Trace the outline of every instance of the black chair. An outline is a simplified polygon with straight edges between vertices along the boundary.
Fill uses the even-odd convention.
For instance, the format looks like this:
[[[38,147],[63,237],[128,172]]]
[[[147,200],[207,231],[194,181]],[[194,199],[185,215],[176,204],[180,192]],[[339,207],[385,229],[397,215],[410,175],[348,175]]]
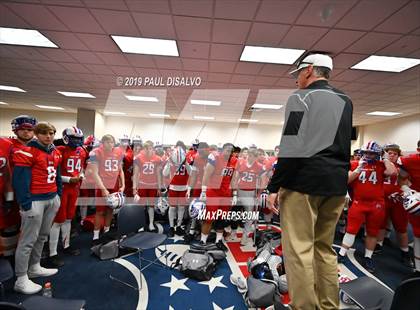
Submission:
[[[346,283],[341,283],[340,287],[356,304],[358,306],[362,309],[371,310],[420,310],[420,300],[419,296],[420,292],[420,277],[409,279],[401,282],[394,293],[373,279],[365,276],[366,277],[361,277]]]
[[[22,306],[14,303],[6,302],[0,302],[0,310],[24,310],[26,309]]]
[[[13,278],[14,274],[14,272],[9,261],[7,259],[1,258],[0,259],[0,293],[1,299],[4,299],[4,287],[3,282],[4,282]]]
[[[42,296],[33,296],[22,302],[23,308],[27,310],[37,310],[41,309],[46,310],[58,310],[56,309],[65,310],[78,310],[82,309],[85,305],[85,300],[67,299],[50,298]]]
[[[136,250],[139,260],[139,269],[140,273],[147,268],[154,264],[160,267],[167,267],[159,263],[159,258],[164,256],[167,264],[166,243],[164,243],[168,237],[164,234],[148,232],[144,231],[145,223],[145,207],[134,204],[126,204],[119,211],[117,220],[118,230],[120,237],[119,247],[122,248]],[[163,244],[165,245],[165,251],[153,261],[145,259],[142,255],[143,250],[155,248]],[[128,286],[136,290],[141,290],[142,286],[142,278],[140,274],[140,284],[138,288],[115,277],[111,273],[110,278]],[[142,267],[142,261],[149,262],[146,266]]]

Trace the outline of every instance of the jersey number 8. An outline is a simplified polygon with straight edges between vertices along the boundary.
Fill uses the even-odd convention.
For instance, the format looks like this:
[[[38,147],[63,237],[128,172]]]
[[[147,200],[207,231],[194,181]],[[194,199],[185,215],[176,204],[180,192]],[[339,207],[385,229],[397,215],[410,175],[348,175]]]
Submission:
[[[55,167],[51,166],[48,166],[47,169],[48,176],[47,177],[47,183],[49,183],[50,184],[55,182],[56,176],[56,171]]]

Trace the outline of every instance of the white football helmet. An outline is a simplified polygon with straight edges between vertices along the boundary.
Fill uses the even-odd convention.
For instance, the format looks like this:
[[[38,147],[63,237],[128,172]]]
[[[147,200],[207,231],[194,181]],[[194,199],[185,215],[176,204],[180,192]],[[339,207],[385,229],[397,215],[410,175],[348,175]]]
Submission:
[[[403,196],[403,206],[404,208],[409,214],[420,215],[420,193],[415,191],[416,190],[410,190],[410,192],[405,192]]]
[[[195,199],[190,203],[189,208],[189,214],[192,219],[194,219],[198,217],[198,215],[206,209],[206,206],[204,202],[198,199]]]
[[[174,148],[171,154],[171,161],[177,166],[181,165],[185,160],[186,154],[185,150],[181,147],[180,148],[179,146]]]
[[[267,191],[263,191],[260,195],[258,199],[258,205],[260,209],[263,209],[268,208],[268,204],[267,201],[268,197],[268,193]]]
[[[170,206],[169,205],[168,200],[164,197],[160,197],[157,202],[155,209],[156,214],[165,215]]]
[[[130,144],[130,139],[128,135],[127,134],[123,134],[119,139],[119,143],[122,145],[125,145],[126,146]]]
[[[140,136],[138,135],[137,135],[133,137],[131,142],[133,143],[131,144],[137,145],[135,144],[139,145],[142,145],[143,142]]]
[[[116,192],[111,194],[107,197],[107,205],[112,209],[118,209],[122,207],[124,205],[125,201],[125,197],[124,193],[120,192]]]

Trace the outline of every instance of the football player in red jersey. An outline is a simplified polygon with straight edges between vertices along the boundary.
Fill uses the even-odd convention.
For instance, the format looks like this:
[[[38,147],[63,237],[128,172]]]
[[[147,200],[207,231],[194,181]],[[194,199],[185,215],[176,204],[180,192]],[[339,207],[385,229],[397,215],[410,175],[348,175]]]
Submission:
[[[122,163],[124,154],[121,149],[115,146],[115,138],[111,135],[107,134],[102,137],[101,141],[102,145],[97,148],[92,150],[89,155],[89,164],[88,169],[90,169],[95,180],[97,188],[96,193],[96,198],[103,198],[96,202],[96,209],[93,240],[98,240],[101,228],[102,219],[104,218],[104,233],[109,231],[113,215],[113,211],[104,201],[111,193],[118,192],[124,192],[125,184],[124,173],[122,167]]]
[[[87,155],[86,150],[82,147],[83,141],[83,132],[78,127],[69,127],[64,130],[62,134],[64,145],[56,148],[60,152],[62,157],[61,168],[60,166],[62,176],[63,190],[61,198],[61,204],[55,218],[50,232],[49,247],[49,257],[48,261],[50,266],[59,267],[65,264],[57,253],[57,248],[60,232],[61,231],[64,253],[70,255],[80,255],[80,250],[71,246],[70,245],[71,222],[75,215],[76,207],[76,203],[79,193],[80,184],[83,178],[83,168]]]
[[[237,163],[237,158],[231,155],[234,147],[232,143],[225,143],[222,148],[222,152],[212,152],[208,157],[208,161],[205,167],[203,176],[200,200],[206,202],[206,213],[210,212],[210,214],[218,210],[229,211],[232,203],[232,197],[231,182]],[[216,245],[223,250],[227,250],[226,246],[223,243],[223,230],[226,225],[226,221],[219,218],[206,220],[201,226],[201,243],[206,244],[213,220],[215,220],[216,236]]]
[[[187,161],[186,154],[186,147],[182,141],[178,141],[176,144],[171,156],[165,165],[162,172],[163,176],[169,178],[169,188],[168,195],[170,207],[168,213],[169,222],[170,226],[168,234],[169,237],[173,237],[175,233],[180,236],[184,235],[185,233],[181,226],[184,216],[186,202],[186,197],[189,177],[191,173],[191,167]],[[175,217],[177,220],[176,230],[175,228]]]
[[[146,206],[149,218],[149,231],[157,231],[154,225],[154,208],[156,200],[160,193],[160,189],[162,186],[162,163],[161,158],[154,153],[153,142],[147,140],[144,144],[144,150],[139,153],[134,159],[133,188],[132,187],[135,202],[140,204]]]
[[[30,142],[28,146],[13,153],[14,170],[13,175],[13,186],[17,200],[20,206],[22,219],[21,232],[15,256],[15,271],[17,278],[14,289],[19,292],[26,294],[34,294],[41,290],[42,286],[33,282],[28,278],[50,276],[57,273],[58,269],[48,269],[41,267],[40,262],[43,246],[49,235],[52,224],[59,207],[62,188],[60,168],[61,160],[61,154],[56,149],[53,143],[56,130],[50,123],[40,123],[35,126],[34,131],[37,139]]]
[[[132,187],[133,165],[133,151],[130,145],[130,139],[127,135],[123,135],[119,140],[119,146],[121,149],[124,155],[123,160],[123,166],[125,181],[125,188],[124,192],[127,197],[133,197],[132,192]]]
[[[354,243],[355,237],[363,223],[365,222],[367,235],[365,241],[365,250],[364,267],[370,272],[375,272],[375,266],[372,259],[372,255],[376,245],[378,234],[385,217],[384,196],[384,178],[388,176],[397,175],[397,168],[388,159],[380,160],[382,149],[375,141],[369,141],[362,150],[363,158],[358,162],[353,161],[349,172],[348,183],[352,189],[353,195],[353,202],[348,214],[348,220],[346,232],[343,238],[342,245],[339,254],[339,261],[343,260],[348,250]]]
[[[240,161],[236,168],[232,181],[233,195],[233,206],[238,204],[247,212],[255,211],[257,192],[258,187],[261,183],[261,177],[265,172],[264,166],[256,160],[258,155],[256,150],[252,149],[248,151],[247,160]],[[245,220],[244,230],[241,241],[241,245],[246,246],[251,240],[249,233],[253,232],[252,221],[250,220]],[[231,236],[234,238],[237,226],[235,224]]]
[[[14,196],[11,184],[11,166],[10,162],[12,151],[12,143],[8,139],[0,138],[0,234],[5,229],[15,224],[13,220],[15,218],[9,216],[13,206],[13,200]],[[7,253],[9,249],[6,248],[2,241],[2,238],[0,238],[0,255],[3,255]]]
[[[413,261],[409,252],[407,227],[408,225],[408,215],[403,206],[401,199],[397,199],[401,192],[398,182],[398,176],[396,175],[386,177],[384,181],[385,205],[386,216],[382,225],[381,230],[378,236],[378,241],[375,249],[375,253],[378,254],[382,252],[383,242],[388,233],[387,239],[390,234],[389,224],[390,220],[396,232],[397,238],[400,248],[402,262],[411,269],[414,265]],[[400,147],[396,144],[388,144],[384,146],[384,151],[391,162],[398,168],[396,163],[401,153]]]
[[[400,164],[400,180],[401,188],[404,193],[410,192],[409,184],[411,181],[411,188],[416,191],[420,193],[420,139],[417,143],[417,153],[406,156],[399,157],[398,163]],[[409,214],[409,221],[413,228],[414,240],[414,256],[416,275],[420,275],[420,216],[418,215]]]

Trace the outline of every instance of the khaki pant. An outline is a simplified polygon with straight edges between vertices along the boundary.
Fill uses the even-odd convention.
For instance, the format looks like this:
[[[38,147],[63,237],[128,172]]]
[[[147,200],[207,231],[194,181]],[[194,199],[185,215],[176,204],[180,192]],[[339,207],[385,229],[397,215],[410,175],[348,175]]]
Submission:
[[[344,206],[345,196],[333,196],[329,197],[308,195],[280,188],[279,194],[281,198],[280,209],[283,251],[289,291],[292,309],[306,310],[323,309],[339,309],[339,292],[336,254],[332,247],[336,225]]]

